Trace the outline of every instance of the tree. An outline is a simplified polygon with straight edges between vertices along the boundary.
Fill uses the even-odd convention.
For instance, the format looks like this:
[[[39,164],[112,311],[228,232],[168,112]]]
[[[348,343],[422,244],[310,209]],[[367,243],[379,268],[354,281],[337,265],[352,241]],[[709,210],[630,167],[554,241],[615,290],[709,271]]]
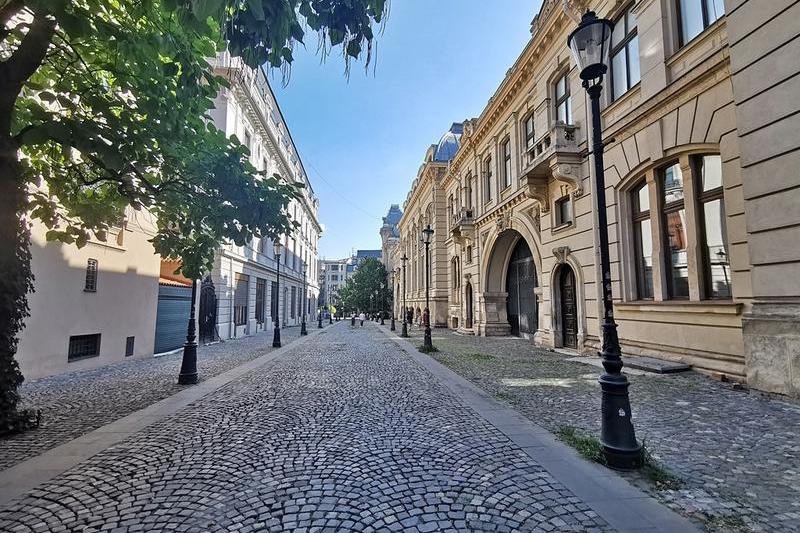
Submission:
[[[210,268],[216,246],[226,238],[242,246],[256,236],[274,237],[292,230],[286,207],[299,193],[298,187],[276,175],[261,175],[249,164],[247,149],[215,128],[208,117],[216,94],[226,81],[214,75],[207,58],[226,48],[255,69],[266,63],[274,67],[290,65],[294,44],[303,41],[305,25],[320,34],[323,52],[342,43],[347,66],[365,50],[369,62],[373,38],[372,25],[381,21],[386,7],[383,0],[0,0],[0,251],[0,426],[0,434],[17,424],[18,385],[24,380],[14,359],[18,334],[28,313],[27,294],[34,289],[30,265],[29,219],[38,219],[48,227],[47,239],[83,246],[92,238],[103,240],[109,227],[118,221],[126,206],[152,211],[158,219],[158,232],[152,242],[161,256],[181,259],[183,274],[194,280]]]
[[[341,289],[340,296],[343,306],[350,311],[372,313],[384,313],[391,308],[392,291],[387,282],[387,272],[384,265],[374,258],[369,257],[362,261],[353,275]]]

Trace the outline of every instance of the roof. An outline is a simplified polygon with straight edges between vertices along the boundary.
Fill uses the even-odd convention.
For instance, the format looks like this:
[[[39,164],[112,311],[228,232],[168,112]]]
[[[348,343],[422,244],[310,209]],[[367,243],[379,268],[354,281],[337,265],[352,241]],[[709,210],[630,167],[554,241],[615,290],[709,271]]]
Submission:
[[[450,128],[440,139],[435,151],[433,160],[439,162],[448,162],[454,158],[460,145],[460,141],[463,130],[463,123],[453,123]]]

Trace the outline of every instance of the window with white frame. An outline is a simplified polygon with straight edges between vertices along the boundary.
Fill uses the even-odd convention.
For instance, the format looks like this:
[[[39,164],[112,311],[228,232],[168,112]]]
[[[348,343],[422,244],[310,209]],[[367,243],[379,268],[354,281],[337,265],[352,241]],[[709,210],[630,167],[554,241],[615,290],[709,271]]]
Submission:
[[[523,124],[524,136],[524,146],[526,151],[529,151],[533,149],[535,141],[534,116],[531,112],[524,120]]]
[[[704,30],[715,22],[725,14],[724,0],[677,0],[680,45],[683,46],[702,33]]]
[[[503,159],[503,177],[502,175],[504,189],[511,185],[512,176],[511,153],[511,147],[510,138],[505,138],[507,139],[501,143],[501,152]]]
[[[650,205],[648,184],[643,182],[633,189],[631,196],[634,249],[634,259],[636,274],[636,298],[642,300],[652,299],[654,294],[653,283],[653,268],[652,257],[653,253],[652,232],[652,225],[650,217]]]
[[[640,81],[639,45],[635,14],[631,13],[632,5],[617,19],[612,33],[611,48],[611,63],[612,99],[615,100],[624,94]]]
[[[568,73],[564,73],[557,80],[555,84],[555,98],[556,120],[568,124],[572,124],[572,115],[570,91]]]

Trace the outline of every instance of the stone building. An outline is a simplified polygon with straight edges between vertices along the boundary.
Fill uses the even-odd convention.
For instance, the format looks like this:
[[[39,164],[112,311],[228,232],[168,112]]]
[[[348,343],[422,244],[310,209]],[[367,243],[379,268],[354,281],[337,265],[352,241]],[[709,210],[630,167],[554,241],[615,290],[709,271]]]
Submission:
[[[212,116],[216,125],[228,136],[235,135],[250,149],[252,163],[257,169],[279,174],[284,178],[304,185],[302,197],[289,205],[289,215],[299,225],[293,233],[282,237],[283,251],[280,267],[280,289],[276,279],[277,265],[272,242],[266,238],[242,247],[229,243],[223,244],[218,252],[210,278],[216,295],[216,335],[223,339],[253,334],[265,330],[272,330],[277,312],[283,325],[299,325],[303,314],[307,312],[307,321],[315,321],[319,291],[318,272],[318,241],[322,230],[317,218],[319,204],[268,81],[262,69],[254,70],[222,53],[214,62],[216,72],[230,80],[230,88],[222,90],[218,95]],[[204,309],[201,301],[200,317],[213,310]]]
[[[402,216],[402,212],[398,204],[392,204],[385,217],[383,217],[383,223],[379,231],[382,243],[381,254],[381,261],[384,265],[387,271],[391,272],[395,266],[392,261],[393,250],[397,245],[399,241],[399,233],[398,224]]]
[[[405,203],[394,261],[407,254],[407,299],[417,314],[424,308],[424,252],[419,233],[429,223],[434,230],[430,266],[432,319],[435,325],[480,335],[521,335],[541,345],[589,353],[598,350],[601,310],[596,220],[589,135],[588,100],[565,42],[584,10],[591,9],[615,22],[609,73],[605,76],[602,107],[608,225],[615,306],[623,352],[683,361],[702,371],[723,374],[768,390],[797,393],[800,380],[798,317],[798,245],[798,175],[789,171],[798,146],[795,81],[787,82],[799,67],[781,54],[770,56],[781,43],[797,41],[798,27],[781,9],[797,10],[797,3],[711,0],[545,0],[531,27],[531,38],[479,117],[454,126],[428,150]],[[770,33],[756,46],[746,44],[762,33]],[[768,112],[753,107],[761,101]]]
[[[332,305],[336,306],[339,301],[339,292],[341,288],[345,283],[347,279],[347,267],[349,259],[331,260],[319,260],[320,297],[319,306],[326,307]]]

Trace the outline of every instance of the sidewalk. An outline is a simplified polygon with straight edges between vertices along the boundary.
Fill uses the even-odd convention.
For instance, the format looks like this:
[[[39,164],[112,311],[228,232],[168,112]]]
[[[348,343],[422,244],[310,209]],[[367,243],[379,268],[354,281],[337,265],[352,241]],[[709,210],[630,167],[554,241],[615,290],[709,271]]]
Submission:
[[[42,410],[42,420],[40,428],[0,440],[0,471],[155,403],[184,389],[176,383],[183,354],[179,352],[154,358],[135,359],[90,370],[73,372],[24,382],[20,390],[23,406]],[[271,351],[272,330],[251,336],[198,347],[198,373],[201,381],[209,379]],[[300,326],[282,328],[282,345],[287,345],[299,337]]]
[[[709,531],[739,532],[756,531],[800,531],[800,404],[751,391],[736,390],[732,384],[717,382],[697,372],[669,375],[643,373],[629,375],[631,404],[637,436],[663,466],[680,480],[659,485],[639,474],[626,474],[626,478],[674,510],[704,524]],[[434,329],[433,342],[440,352],[431,354],[435,359],[554,433],[565,427],[573,427],[593,435],[599,435],[600,390],[596,380],[602,370],[594,366],[568,360],[570,356],[535,347],[530,341],[513,338],[463,336],[446,330]],[[422,345],[422,330],[415,326],[409,328],[412,345]]]

